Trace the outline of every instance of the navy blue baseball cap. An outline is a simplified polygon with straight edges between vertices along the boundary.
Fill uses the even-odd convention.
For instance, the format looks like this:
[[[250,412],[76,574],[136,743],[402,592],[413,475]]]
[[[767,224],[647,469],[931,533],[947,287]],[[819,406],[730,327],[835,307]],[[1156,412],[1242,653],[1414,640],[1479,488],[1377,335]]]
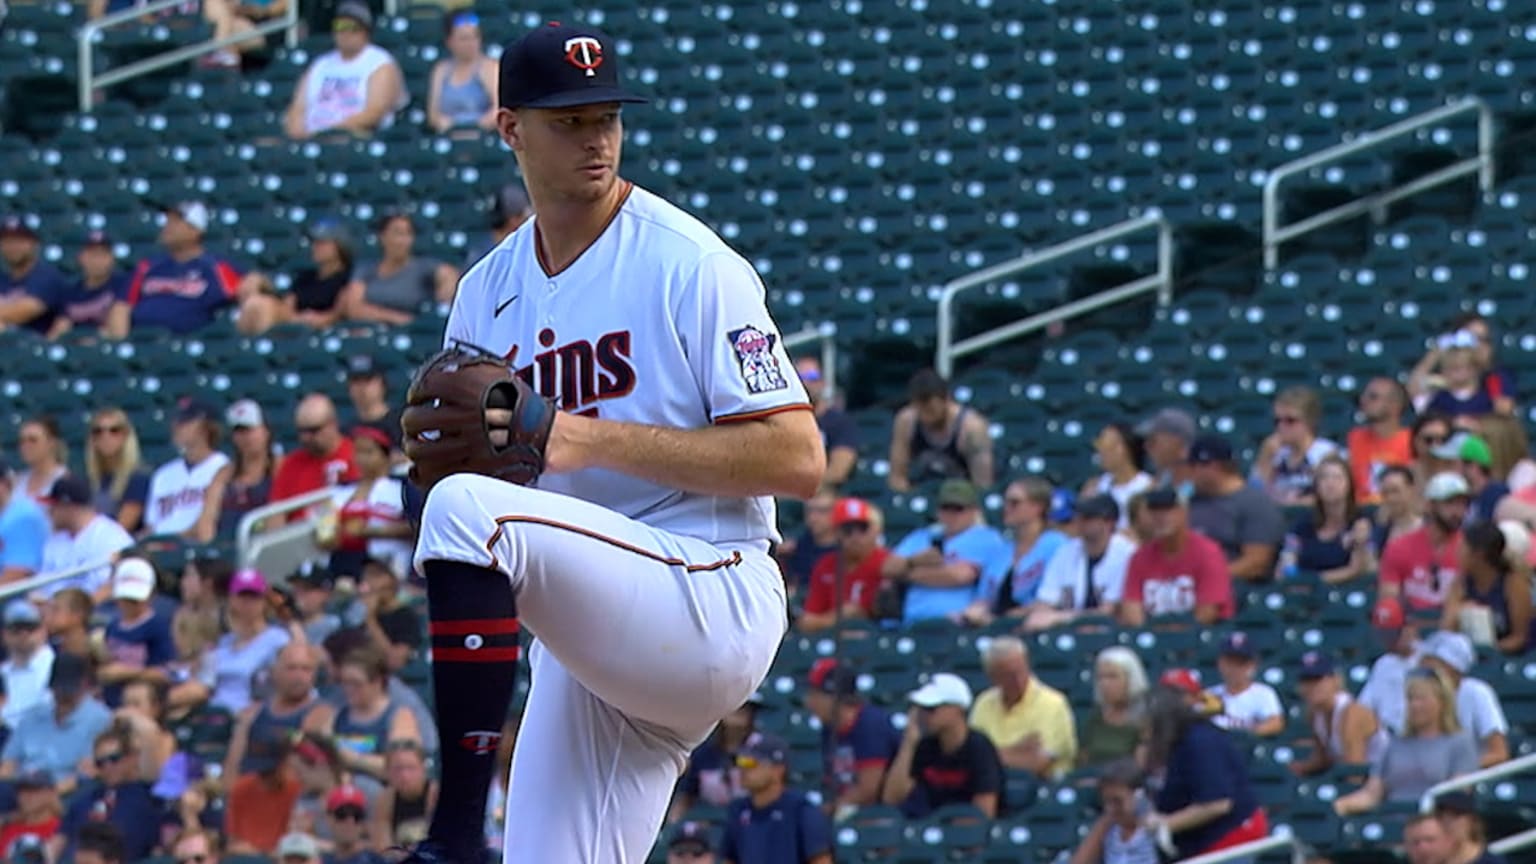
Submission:
[[[1256,648],[1245,632],[1236,631],[1229,634],[1221,643],[1220,650],[1220,655],[1235,657],[1247,660],[1252,660],[1256,658],[1257,654]]]
[[[712,845],[711,833],[708,825],[701,822],[687,821],[678,825],[671,837],[667,847],[668,851],[688,852],[699,854],[708,852]]]
[[[176,405],[175,422],[190,422],[196,420],[213,420],[219,415],[207,404],[192,396],[179,398]]]
[[[1195,439],[1190,448],[1188,456],[1188,461],[1193,464],[1226,463],[1233,461],[1233,451],[1230,443],[1225,438],[1218,435],[1203,435]]]
[[[618,53],[611,38],[595,28],[551,22],[530,32],[505,48],[499,63],[499,102],[503,108],[563,108],[611,102],[642,103],[649,101],[620,86]]]
[[[1297,673],[1298,679],[1309,680],[1321,678],[1334,674],[1335,668],[1333,660],[1328,656],[1319,652],[1311,651],[1303,655],[1300,662],[1300,667]]]
[[[788,759],[788,744],[780,737],[754,730],[738,751],[738,756],[773,764],[785,764]]]

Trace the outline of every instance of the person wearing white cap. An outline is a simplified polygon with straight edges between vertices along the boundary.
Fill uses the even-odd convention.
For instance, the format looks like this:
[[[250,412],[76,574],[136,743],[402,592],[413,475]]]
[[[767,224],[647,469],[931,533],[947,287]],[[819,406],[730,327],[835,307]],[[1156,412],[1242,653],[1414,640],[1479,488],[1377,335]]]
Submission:
[[[169,616],[156,610],[152,602],[157,580],[156,570],[149,561],[138,557],[126,557],[119,561],[113,572],[112,593],[118,614],[105,630],[105,646],[109,661],[98,670],[97,677],[103,688],[103,700],[114,709],[120,704],[123,686],[130,679],[147,678],[168,681],[167,665],[177,658]]]
[[[1424,489],[1427,507],[1425,524],[1418,529],[1395,537],[1386,546],[1381,557],[1379,594],[1384,597],[1400,597],[1410,610],[1430,611],[1442,608],[1453,584],[1457,582],[1460,564],[1461,527],[1465,519],[1470,497],[1465,479],[1456,472],[1441,472],[1431,478]]]
[[[3,618],[3,637],[7,658],[0,666],[0,677],[4,683],[5,701],[0,713],[0,720],[13,729],[22,715],[31,708],[49,702],[48,684],[55,657],[54,649],[49,645],[39,609],[28,599],[18,597],[5,606]]]
[[[188,334],[205,326],[235,300],[241,275],[229,262],[210,253],[204,246],[204,236],[211,224],[212,215],[206,204],[194,200],[160,206],[163,219],[159,240],[165,251],[163,255],[141,261],[134,270],[125,295],[109,309],[103,333],[110,338],[125,339],[133,328],[148,328]]]
[[[1508,740],[1509,725],[1497,693],[1487,682],[1468,674],[1476,662],[1476,650],[1471,639],[1460,633],[1440,631],[1424,640],[1421,664],[1439,672],[1455,690],[1456,714],[1462,728],[1472,733],[1478,742],[1480,767],[1488,767],[1510,759]]]
[[[320,864],[321,852],[317,839],[308,833],[292,832],[280,838],[276,851],[276,859],[283,864]]]
[[[225,423],[229,430],[233,453],[229,464],[223,467],[216,476],[210,490],[220,492],[217,507],[217,533],[222,536],[232,536],[244,514],[269,502],[273,478],[281,450],[273,445],[271,431],[265,422],[264,413],[260,405],[252,399],[240,399],[229,406],[225,413]]]
[[[887,806],[900,806],[910,817],[919,818],[948,804],[973,804],[990,818],[995,818],[1004,805],[1003,769],[996,748],[986,736],[968,726],[968,713],[974,697],[967,681],[952,673],[937,673],[926,684],[908,695],[912,704],[901,744],[883,785],[882,800]]]

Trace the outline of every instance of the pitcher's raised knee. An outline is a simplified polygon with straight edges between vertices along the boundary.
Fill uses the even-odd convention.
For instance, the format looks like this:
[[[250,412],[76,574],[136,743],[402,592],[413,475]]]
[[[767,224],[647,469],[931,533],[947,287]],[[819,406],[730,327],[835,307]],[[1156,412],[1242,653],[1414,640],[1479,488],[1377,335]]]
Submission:
[[[497,520],[525,512],[529,509],[531,490],[481,475],[462,473],[449,476],[438,482],[429,492],[423,509],[416,561],[437,560],[452,560],[489,567],[506,566],[495,546],[501,534]]]

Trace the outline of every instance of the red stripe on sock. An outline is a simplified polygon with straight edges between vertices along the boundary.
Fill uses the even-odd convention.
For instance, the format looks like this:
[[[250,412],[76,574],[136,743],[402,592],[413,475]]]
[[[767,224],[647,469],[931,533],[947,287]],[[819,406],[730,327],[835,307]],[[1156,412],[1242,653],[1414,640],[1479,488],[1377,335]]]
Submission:
[[[518,634],[520,627],[518,618],[496,618],[494,619],[474,619],[435,621],[429,622],[429,633],[433,636],[456,636],[477,635],[488,636],[495,635]]]
[[[431,657],[433,662],[457,663],[492,663],[515,662],[520,658],[520,647],[485,647],[477,649],[461,648],[432,648]]]

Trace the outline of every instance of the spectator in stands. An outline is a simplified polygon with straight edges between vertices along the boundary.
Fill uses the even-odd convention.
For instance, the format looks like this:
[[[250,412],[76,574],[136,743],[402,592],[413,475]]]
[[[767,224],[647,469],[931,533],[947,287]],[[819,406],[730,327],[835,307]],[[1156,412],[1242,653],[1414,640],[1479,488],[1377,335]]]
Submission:
[[[1345,687],[1332,659],[1322,652],[1310,651],[1302,656],[1297,674],[1298,692],[1302,699],[1305,716],[1313,734],[1312,751],[1307,759],[1294,761],[1289,765],[1296,776],[1309,776],[1339,765],[1374,764],[1381,756],[1391,736],[1370,707],[1355,699]]]
[[[394,741],[421,741],[421,731],[414,715],[407,707],[390,698],[388,687],[390,676],[384,653],[374,648],[361,648],[350,653],[338,663],[337,678],[343,694],[339,704],[319,703],[303,721],[304,729],[333,737],[337,743],[343,766],[352,773],[362,788],[378,790],[385,777],[385,752]]]
[[[1111,423],[1102,428],[1093,443],[1097,462],[1102,473],[1086,482],[1079,493],[1084,498],[1099,495],[1110,495],[1118,506],[1121,517],[1117,527],[1121,529],[1129,528],[1129,502],[1132,497],[1151,488],[1154,482],[1152,477],[1142,469],[1147,459],[1143,440],[1130,425],[1123,423]]]
[[[1188,482],[1188,450],[1198,434],[1194,418],[1184,410],[1166,407],[1134,428],[1134,432],[1142,439],[1145,454],[1156,486],[1172,486],[1187,494],[1183,488]]]
[[[39,415],[24,421],[18,428],[17,449],[22,467],[16,474],[16,486],[19,493],[41,503],[56,480],[68,473],[67,465],[68,459],[67,446],[62,437],[58,422],[53,416]]]
[[[827,456],[827,466],[822,485],[834,492],[852,476],[857,464],[860,434],[857,425],[843,408],[835,395],[829,395],[819,359],[811,354],[795,359],[796,370],[813,406]]]
[[[0,221],[0,256],[4,266],[0,270],[0,330],[12,327],[23,327],[39,334],[48,334],[57,308],[67,292],[67,283],[62,273],[51,264],[40,259],[38,235],[27,219],[18,215],[10,215]]]
[[[814,632],[837,626],[842,620],[868,620],[876,617],[876,601],[882,586],[882,566],[890,553],[881,543],[883,518],[878,508],[859,498],[844,498],[836,502],[831,518],[838,533],[838,549],[822,557],[812,570],[803,612],[796,625],[804,632]]]
[[[238,713],[231,735],[222,776],[233,778],[256,772],[261,765],[278,757],[285,743],[300,730],[304,719],[319,702],[315,687],[317,664],[313,646],[292,642],[280,649],[272,666],[270,695],[259,704],[249,704]]]
[[[1452,417],[1465,415],[1480,416],[1495,412],[1494,395],[1487,389],[1485,375],[1489,370],[1480,362],[1476,336],[1464,331],[1439,336],[1435,345],[1418,363],[1410,375],[1408,389],[1413,398],[1415,409],[1421,413],[1433,412]]]
[[[390,437],[392,452],[399,450],[401,407],[390,405],[387,380],[383,370],[372,355],[358,354],[347,359],[347,390],[350,403],[344,417],[349,428],[361,424],[374,426],[383,429]]]
[[[83,787],[80,793],[72,798],[62,819],[60,831],[49,844],[53,859],[58,861],[69,840],[77,836],[86,821],[104,821],[113,825],[122,835],[127,859],[132,862],[146,857],[155,847],[160,821],[160,809],[147,783],[140,779],[140,764],[131,727],[124,723],[114,723],[96,736],[92,747],[95,781]]]
[[[56,652],[47,642],[41,614],[36,606],[26,598],[17,598],[5,605],[3,617],[3,640],[6,658],[0,665],[0,680],[4,686],[4,705],[0,715],[6,727],[14,729],[25,714],[38,706],[46,706],[50,700],[48,687]]]
[[[1277,578],[1289,578],[1299,572],[1319,574],[1326,584],[1339,584],[1358,578],[1372,568],[1371,522],[1359,514],[1352,477],[1348,463],[1340,456],[1329,456],[1318,462],[1314,469],[1314,491],[1311,512],[1293,525],[1285,539],[1276,571]]]
[[[1406,724],[1401,735],[1390,739],[1380,759],[1374,762],[1370,777],[1362,788],[1335,800],[1334,809],[1341,816],[1371,811],[1385,802],[1416,802],[1431,786],[1478,769],[1477,746],[1470,733],[1462,730],[1457,718],[1454,693],[1445,680],[1433,670],[1422,668],[1408,672],[1406,690]]]
[[[1066,864],[1155,864],[1159,860],[1156,842],[1144,823],[1151,810],[1143,786],[1143,771],[1133,759],[1119,759],[1105,766],[1098,778],[1097,791],[1102,811]]]
[[[1389,467],[1410,465],[1412,460],[1412,433],[1401,424],[1409,403],[1407,392],[1397,381],[1386,377],[1378,377],[1371,379],[1360,395],[1358,406],[1363,423],[1351,429],[1345,441],[1357,503],[1363,505],[1379,503],[1381,475]]]
[[[1511,757],[1508,742],[1509,725],[1498,696],[1489,683],[1469,675],[1476,661],[1476,650],[1471,640],[1462,634],[1441,630],[1424,641],[1422,665],[1436,671],[1445,678],[1455,694],[1456,714],[1461,727],[1470,732],[1478,743],[1481,768],[1507,761]]]
[[[224,822],[229,853],[241,855],[271,855],[288,827],[291,815],[301,792],[301,787],[289,765],[293,745],[291,741],[285,741],[278,755],[256,758],[253,771],[234,779],[229,788]]]
[[[710,840],[710,832],[707,823],[688,821],[678,825],[668,840],[666,851],[666,864],[716,864],[716,858]]]
[[[382,851],[392,847],[402,847],[418,842],[424,838],[438,798],[438,783],[429,776],[427,768],[427,755],[420,742],[410,739],[391,741],[385,753],[385,777],[387,785],[376,801],[371,834],[377,847]]]
[[[1450,853],[1443,864],[1507,864],[1504,856],[1488,851],[1486,830],[1475,796],[1468,791],[1455,790],[1438,795],[1434,802],[1433,816],[1439,821],[1443,831],[1449,837]],[[1412,860],[1409,864],[1421,864]]]
[[[153,599],[158,578],[153,565],[143,558],[127,557],[119,561],[113,571],[112,594],[118,614],[106,629],[104,639],[108,662],[98,670],[97,677],[103,684],[103,700],[112,708],[121,705],[122,684],[140,678],[164,683],[169,680],[168,665],[177,658],[169,614],[157,609]]]
[[[91,822],[81,827],[79,835],[75,842],[74,857],[75,864],[127,864],[134,859],[128,858],[122,834],[112,824],[104,822]],[[210,860],[206,864],[217,864],[216,860]]]
[[[1441,624],[1443,630],[1465,632],[1474,642],[1493,645],[1506,655],[1520,655],[1536,642],[1536,611],[1532,607],[1531,574],[1523,558],[1511,560],[1504,531],[1493,522],[1476,522],[1464,530],[1459,552],[1459,578],[1453,580],[1446,594]]]
[[[1225,849],[1268,836],[1267,814],[1259,804],[1248,777],[1248,754],[1239,752],[1232,739],[1187,702],[1183,694],[1166,686],[1153,690],[1149,704],[1149,729],[1146,750],[1146,767],[1151,775],[1161,777],[1161,785],[1153,799],[1154,810],[1145,823],[1165,850],[1176,850],[1171,857],[1187,858]]]
[[[820,491],[805,501],[803,512],[803,528],[798,536],[788,539],[779,545],[777,555],[790,594],[809,589],[815,565],[827,555],[839,550],[839,531],[831,519],[838,499],[828,491]]]
[[[339,575],[354,576],[360,574],[362,558],[373,558],[385,562],[396,572],[406,572],[411,566],[415,532],[403,509],[403,480],[390,474],[390,451],[393,438],[380,426],[360,425],[351,430],[352,459],[356,474],[356,483],[336,489],[334,500],[338,511],[331,570]]]
[[[1220,549],[1213,540],[1190,529],[1190,514],[1174,489],[1163,487],[1148,493],[1146,501],[1154,539],[1138,548],[1127,566],[1125,588],[1119,612],[1120,624],[1129,627],[1143,627],[1148,620],[1169,615],[1193,615],[1200,624],[1208,625],[1230,617],[1233,612],[1232,577]]]
[[[464,267],[466,271],[497,246],[533,215],[531,203],[521,183],[509,183],[500,187],[490,198],[487,215],[489,232],[480,244],[470,247],[470,253],[465,257]]]
[[[201,202],[184,202],[165,209],[159,241],[166,254],[141,261],[135,269],[124,298],[113,305],[103,332],[111,338],[126,338],[132,330],[147,328],[167,330],[177,334],[193,332],[211,323],[236,297],[241,275],[231,263],[205,250],[204,240],[211,218],[209,208]]]
[[[838,822],[857,808],[880,803],[883,784],[887,770],[898,749],[900,737],[885,709],[868,701],[859,693],[855,673],[829,657],[813,665],[804,699],[806,708],[820,721],[823,755],[824,798]]]
[[[1094,661],[1093,707],[1086,714],[1079,733],[1078,768],[1087,768],[1132,756],[1141,742],[1144,730],[1145,700],[1149,685],[1145,669],[1138,656],[1129,648],[1114,646],[1101,650]]]
[[[329,397],[321,393],[311,393],[299,401],[294,420],[300,446],[283,457],[273,477],[270,500],[276,502],[341,484],[355,482],[357,475],[352,440],[342,434],[339,428],[335,407]]]
[[[347,613],[348,623],[355,622],[355,627],[333,633],[324,644],[334,682],[342,659],[360,648],[367,647],[384,652],[389,673],[388,694],[392,702],[408,709],[416,718],[419,732],[418,739],[428,752],[436,752],[440,746],[434,716],[418,692],[404,683],[398,674],[411,660],[423,639],[424,625],[419,611],[399,601],[400,577],[391,567],[375,559],[366,559],[363,566],[363,598]]]
[[[1256,680],[1259,665],[1256,646],[1246,633],[1234,630],[1222,641],[1217,662],[1221,682],[1208,690],[1209,694],[1220,700],[1222,710],[1214,719],[1215,724],[1229,731],[1244,732],[1259,737],[1277,736],[1285,729],[1286,719],[1279,695],[1269,684]]]
[[[326,802],[331,794],[345,782],[345,776],[335,744],[329,738],[305,733],[292,733],[292,754],[290,764],[300,787],[300,793],[289,819],[289,830],[303,832],[313,836],[326,845],[330,839],[330,826],[326,816]]]
[[[1454,864],[1453,854],[1454,844],[1442,817],[1434,813],[1416,813],[1408,819],[1403,830],[1404,857],[1409,864]]]
[[[213,39],[220,40],[250,33],[257,25],[286,14],[289,0],[250,0],[244,3],[237,0],[206,0],[202,5],[202,16],[213,27]],[[248,39],[236,42],[203,57],[199,64],[206,68],[240,69],[242,54],[262,52],[267,44],[263,37],[254,35]]]
[[[1006,548],[1001,536],[984,522],[979,491],[967,480],[953,479],[944,482],[938,493],[939,518],[936,524],[916,529],[895,547],[882,566],[882,575],[904,586],[903,621],[907,624],[938,618],[958,618],[971,605],[983,566]]]
[[[219,619],[210,617],[186,606],[177,609],[172,619],[172,637],[177,656],[166,667],[169,688],[166,697],[166,716],[173,720],[179,720],[206,704],[216,683],[216,674],[213,664],[212,651],[221,636]]]
[[[45,617],[47,633],[51,644],[57,653],[67,653],[85,657],[94,657],[96,647],[88,628],[91,615],[95,604],[90,596],[79,588],[67,588],[54,594],[47,602]]]
[[[15,779],[16,798],[14,811],[8,815],[0,829],[0,850],[5,850],[13,856],[19,842],[28,846],[35,843],[42,847],[57,834],[63,811],[61,800],[50,776],[43,772],[30,772]],[[45,848],[38,848],[40,859]],[[81,860],[77,846],[77,861]],[[17,860],[9,855],[7,860]]]
[[[416,232],[414,221],[407,213],[397,211],[384,214],[374,224],[381,255],[379,260],[360,265],[351,284],[344,290],[340,302],[343,317],[347,320],[402,325],[410,323],[425,303],[451,303],[457,287],[458,271],[452,266],[434,258],[418,256],[414,251]]]
[[[429,83],[427,117],[429,125],[437,132],[444,133],[454,128],[477,127],[482,130],[495,130],[497,79],[497,62],[484,53],[478,17],[472,8],[450,9],[444,15],[445,43],[448,55],[434,65]]]
[[[1467,524],[1492,519],[1500,501],[1509,494],[1509,488],[1493,471],[1493,458],[1487,443],[1477,435],[1459,430],[1448,440],[1434,450],[1434,455],[1450,464],[1449,470],[1458,471],[1465,480],[1471,497],[1466,515]]]
[[[64,475],[54,482],[45,499],[52,530],[43,548],[42,571],[57,572],[95,564],[99,566],[42,587],[41,593],[48,596],[70,587],[81,587],[99,601],[106,599],[111,568],[109,560],[135,544],[132,536],[117,522],[95,511],[90,485],[82,476]]]
[[[953,399],[948,382],[932,369],[922,369],[912,376],[908,389],[909,403],[895,415],[890,446],[888,484],[894,492],[907,492],[917,485],[952,479],[965,479],[981,488],[990,487],[994,481],[993,447],[986,418],[967,406],[963,406]]]
[[[909,711],[902,741],[884,782],[882,801],[889,806],[900,806],[910,818],[920,818],[949,804],[971,804],[992,819],[1005,809],[1003,770],[997,751],[987,736],[969,727],[966,717],[972,702],[971,690],[963,679],[947,672],[933,675],[925,685],[908,695],[913,706]]]
[[[284,120],[285,133],[292,139],[305,139],[323,132],[349,132],[357,136],[370,136],[375,130],[392,127],[397,112],[404,109],[411,99],[399,65],[388,51],[372,43],[373,14],[367,5],[357,0],[347,0],[338,5],[331,25],[335,48],[315,59],[297,83]]]
[[[1377,641],[1386,651],[1373,662],[1366,681],[1360,690],[1358,700],[1376,714],[1383,728],[1393,735],[1401,734],[1405,720],[1405,689],[1407,672],[1419,665],[1422,655],[1422,645],[1418,639],[1418,626],[1407,618],[1403,603],[1397,597],[1381,597],[1373,608],[1372,621]]]
[[[1523,421],[1518,418],[1494,413],[1477,419],[1478,434],[1486,443],[1490,451],[1492,462],[1490,473],[1492,477],[1503,481],[1513,493],[1536,484],[1536,460],[1532,460],[1530,443],[1525,431]]]
[[[32,575],[41,567],[46,539],[50,534],[48,516],[36,502],[20,492],[16,475],[4,458],[0,456],[0,583],[15,582]]]
[[[736,760],[748,793],[728,806],[719,856],[725,861],[740,864],[833,864],[831,827],[822,811],[801,792],[787,785],[788,746],[782,739],[759,732],[750,736]]]
[[[212,657],[215,674],[215,683],[210,701],[213,706],[235,713],[241,712],[251,703],[253,687],[258,675],[263,674],[291,638],[290,632],[269,622],[268,587],[265,577],[257,570],[245,569],[236,572],[231,580],[228,610],[228,631],[215,647]]]
[[[992,639],[984,651],[984,669],[993,686],[977,695],[969,716],[970,728],[990,738],[1004,767],[1023,771],[1048,780],[1058,779],[1075,765],[1078,748],[1075,721],[1065,696],[1033,674],[1027,645],[1015,636],[1000,636]]]
[[[308,833],[300,832],[290,832],[280,838],[276,851],[276,860],[282,864],[321,864],[321,848],[316,838]]]
[[[984,561],[973,599],[963,614],[964,621],[980,626],[988,625],[997,617],[1022,617],[1028,614],[1035,600],[1051,557],[1070,539],[1066,534],[1048,527],[1047,514],[1052,505],[1054,490],[1049,481],[1037,476],[1028,476],[1011,482],[1004,492],[1004,525],[1010,532],[1012,543],[998,548]]]
[[[242,280],[239,289],[240,305],[236,324],[241,333],[260,334],[279,324],[299,323],[321,330],[334,326],[341,320],[340,296],[352,280],[355,246],[350,234],[341,223],[333,219],[321,219],[310,226],[306,233],[310,247],[310,266],[292,272],[288,290],[280,291],[265,273],[251,273]]]
[[[142,463],[139,439],[131,420],[121,408],[110,407],[96,411],[89,421],[89,443],[85,453],[86,476],[95,492],[95,510],[114,519],[130,533],[141,529],[151,473]]]
[[[288,583],[293,593],[300,624],[310,645],[322,645],[328,637],[342,627],[340,616],[329,610],[335,580],[334,575],[325,567],[304,562],[296,572],[289,577]]]
[[[1194,529],[1217,543],[1224,553],[1233,579],[1259,583],[1273,578],[1278,552],[1285,535],[1284,517],[1278,505],[1265,493],[1246,482],[1236,464],[1230,442],[1216,434],[1198,437],[1191,446],[1188,458],[1194,494],[1189,503],[1189,524]],[[1307,478],[1310,484],[1310,463]]]
[[[115,713],[115,723],[125,723],[131,728],[135,751],[139,756],[139,778],[150,784],[152,791],[158,798],[176,798],[186,789],[194,761],[190,754],[179,753],[177,737],[165,726],[165,684],[147,678],[131,679],[123,688],[122,707]]]
[[[1318,427],[1322,418],[1322,403],[1317,393],[1308,387],[1291,387],[1281,392],[1274,401],[1274,423],[1276,431],[1265,439],[1254,461],[1253,478],[1277,503],[1284,505],[1311,503],[1314,468],[1325,458],[1339,455],[1338,444],[1318,436]]]
[[[1076,506],[1077,536],[1068,539],[1051,557],[1025,625],[1027,630],[1035,631],[1070,623],[1083,615],[1113,616],[1123,595],[1126,569],[1137,545],[1115,528],[1120,522],[1120,511],[1115,499],[1106,493],[1082,499]]]
[[[1425,491],[1428,502],[1428,519],[1418,530],[1401,535],[1389,542],[1381,558],[1379,591],[1383,596],[1400,597],[1408,608],[1418,611],[1436,611],[1442,608],[1455,582],[1461,565],[1459,551],[1462,541],[1462,529],[1470,498],[1466,481],[1459,473],[1443,472],[1430,479]]]
[[[218,557],[204,556],[190,556],[182,570],[179,584],[181,605],[179,611],[193,612],[212,619],[222,628],[234,570],[230,561]]]
[[[242,399],[232,403],[225,413],[225,421],[229,427],[233,453],[231,460],[219,473],[209,491],[218,490],[216,510],[205,511],[205,516],[216,516],[216,536],[233,537],[242,518],[251,511],[269,503],[278,455],[260,405],[251,399]]]
[[[220,471],[229,463],[229,458],[217,450],[221,432],[212,409],[190,396],[178,401],[172,424],[172,441],[179,455],[157,468],[150,480],[145,517],[145,533],[151,535],[180,535],[198,542],[212,540],[211,528],[216,520],[207,519],[204,511],[216,504],[216,499],[208,493]]]
[[[745,793],[735,761],[736,754],[753,731],[761,703],[756,696],[720,720],[714,732],[690,754],[687,767],[675,791],[669,822],[681,819],[697,804],[722,807]]]
[[[1453,434],[1452,421],[1449,416],[1437,413],[1419,413],[1413,428],[1412,451],[1414,459],[1413,467],[1417,487],[1422,488],[1435,474],[1449,470],[1456,470],[1456,464],[1440,458],[1434,454],[1435,449],[1445,444]]]
[[[59,792],[67,794],[75,789],[77,767],[91,754],[92,741],[111,724],[111,711],[94,696],[94,683],[88,659],[79,655],[57,654],[49,678],[50,701],[39,703],[19,717],[0,757],[0,776],[12,778],[26,772],[41,771],[54,778]]]
[[[1379,560],[1389,542],[1399,536],[1418,530],[1423,525],[1423,503],[1419,496],[1414,474],[1410,468],[1402,466],[1390,466],[1381,472],[1378,482],[1380,499],[1372,529],[1372,553],[1374,558]]]
[[[384,859],[367,844],[365,830],[368,824],[367,797],[360,788],[349,784],[337,787],[327,798],[326,805],[333,850],[322,858],[324,864],[383,864]]]
[[[54,320],[48,332],[48,337],[53,340],[73,331],[100,332],[104,328],[111,308],[127,291],[127,276],[118,269],[111,239],[102,231],[93,231],[87,234],[76,258],[80,274],[59,296]]]

